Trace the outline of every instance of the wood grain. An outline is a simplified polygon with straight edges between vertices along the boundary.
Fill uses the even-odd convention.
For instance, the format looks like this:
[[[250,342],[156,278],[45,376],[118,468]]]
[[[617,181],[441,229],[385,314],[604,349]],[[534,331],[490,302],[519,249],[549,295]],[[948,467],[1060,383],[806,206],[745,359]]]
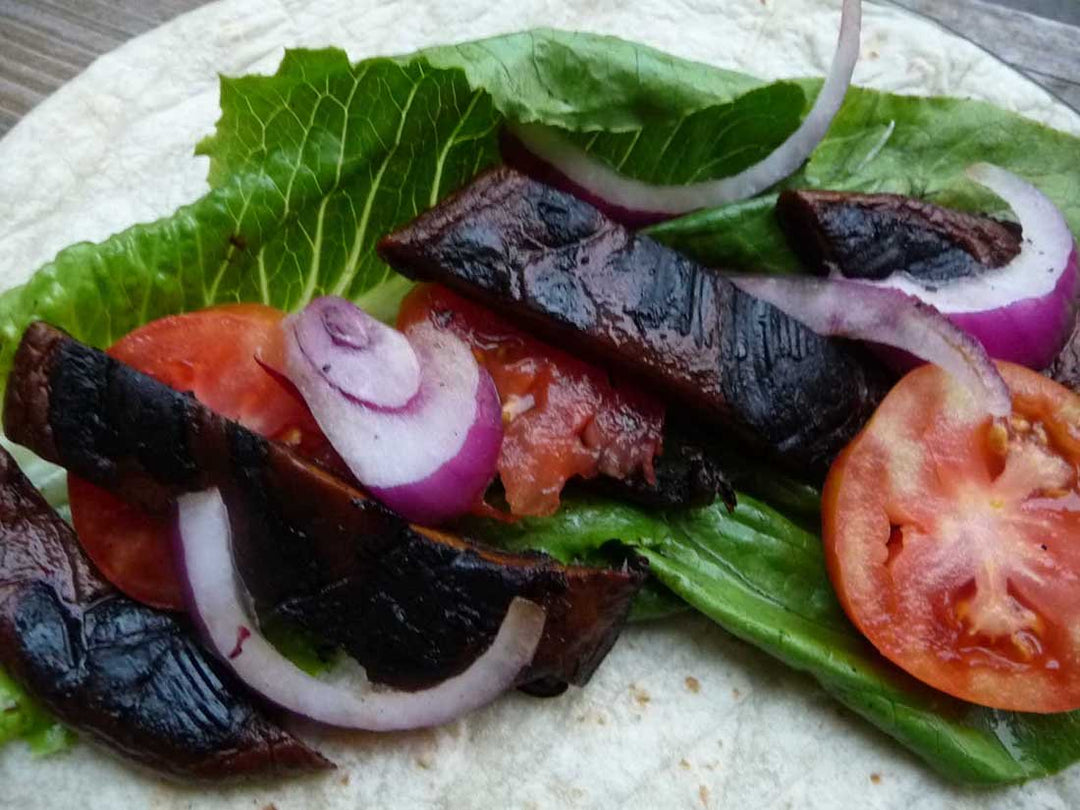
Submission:
[[[1073,0],[1058,5],[1010,0],[1009,7],[983,0],[894,0],[897,4],[930,17],[955,32],[964,36],[1032,78],[1075,109],[1080,110],[1080,2]],[[1036,16],[1015,7],[1021,4],[1036,8],[1046,5],[1063,20],[1072,20],[1074,24]]]
[[[7,131],[36,104],[103,54],[182,13],[203,5],[207,0],[0,0],[0,135]],[[1079,0],[895,0],[897,4],[932,18],[990,51],[1032,78],[1080,111],[1080,6]]]
[[[35,105],[65,82],[79,73],[97,57],[184,12],[205,4],[207,0],[0,0],[0,136],[9,129]]]

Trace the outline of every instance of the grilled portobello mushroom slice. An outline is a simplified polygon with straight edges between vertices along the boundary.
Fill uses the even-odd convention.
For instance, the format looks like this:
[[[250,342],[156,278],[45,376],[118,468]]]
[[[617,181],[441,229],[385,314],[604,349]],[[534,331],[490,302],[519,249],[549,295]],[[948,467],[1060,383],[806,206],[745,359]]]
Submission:
[[[172,615],[143,606],[120,594],[95,570],[70,529],[20,471],[10,455],[0,449],[0,664],[38,701],[68,726],[120,756],[167,776],[206,780],[320,770],[333,765],[276,724],[222,665],[201,648],[184,622]]]
[[[636,379],[671,405],[678,405],[726,430],[730,442],[741,442],[750,454],[767,454],[802,472],[820,472],[863,425],[887,390],[889,379],[879,365],[851,343],[819,336],[769,305],[743,293],[717,273],[613,221],[590,204],[502,166],[478,177],[472,184],[381,241],[377,249],[384,260],[409,277],[441,283],[513,317],[538,336]]]
[[[899,195],[809,190],[785,190],[779,196],[776,213],[790,244],[808,268],[824,275],[836,271],[848,278],[881,280],[895,273],[906,273],[925,282],[938,282],[979,275],[989,269],[1004,266],[1019,254],[1021,235],[1019,225],[938,206],[918,199]]]
[[[614,569],[563,565],[543,554],[512,554],[441,532],[411,526],[346,482],[300,458],[287,447],[271,442],[216,414],[192,399],[43,323],[35,323],[23,336],[8,383],[3,423],[8,437],[46,458],[150,511],[168,511],[179,494],[218,486],[229,508],[238,567],[260,617],[284,619],[354,656],[373,680],[407,690],[430,685],[465,670],[492,642],[512,598],[522,596],[543,605],[547,613],[545,631],[532,664],[522,672],[519,683],[586,683],[618,636],[633,599],[647,576],[644,562]]]

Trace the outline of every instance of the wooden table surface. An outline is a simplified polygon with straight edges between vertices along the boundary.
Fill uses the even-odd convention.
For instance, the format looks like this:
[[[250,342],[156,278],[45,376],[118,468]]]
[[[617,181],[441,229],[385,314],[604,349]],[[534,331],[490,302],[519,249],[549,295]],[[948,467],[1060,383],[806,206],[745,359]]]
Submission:
[[[87,66],[96,57],[175,16],[204,4],[207,0],[0,0],[0,136],[8,130],[38,102]],[[1030,76],[1080,111],[1080,0],[894,0],[901,5],[931,17],[972,40]]]

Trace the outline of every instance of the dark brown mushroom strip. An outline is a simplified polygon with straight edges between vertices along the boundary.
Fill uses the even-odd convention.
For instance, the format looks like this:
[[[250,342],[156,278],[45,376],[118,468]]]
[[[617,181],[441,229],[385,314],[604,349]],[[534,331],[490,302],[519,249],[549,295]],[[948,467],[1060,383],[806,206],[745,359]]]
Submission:
[[[736,493],[726,474],[722,461],[706,447],[705,442],[698,442],[685,431],[670,424],[665,425],[662,454],[654,458],[655,481],[649,482],[639,470],[625,479],[602,474],[590,479],[573,479],[574,484],[585,489],[657,509],[677,509],[708,506],[718,498],[732,510],[736,505]]]
[[[163,774],[192,779],[216,779],[323,769],[332,765],[269,719],[247,696],[242,686],[195,642],[187,627],[174,617],[139,604],[119,594],[93,568],[70,529],[19,470],[11,456],[0,449],[0,664],[37,700],[67,725],[124,757]]]
[[[343,481],[299,458],[284,446],[272,443],[217,415],[193,400],[42,323],[32,325],[23,337],[8,384],[4,421],[7,436],[92,482],[150,510],[168,510],[178,493],[216,487],[222,489],[233,523],[238,568],[262,618],[279,617],[298,625],[354,656],[374,680],[403,688],[419,688],[461,672],[490,645],[512,598],[519,595],[540,603],[547,612],[545,631],[533,663],[520,677],[522,685],[533,681],[585,683],[616,640],[632,601],[645,578],[644,565],[611,569],[562,565],[547,556],[510,554],[443,533],[412,527]]]
[[[1049,368],[1044,371],[1047,376],[1076,392],[1080,394],[1080,320],[1078,320],[1073,330],[1064,346]]]
[[[747,441],[752,453],[771,453],[798,469],[822,469],[866,421],[888,386],[884,373],[854,345],[816,335],[767,304],[743,294],[721,276],[662,245],[613,222],[589,204],[503,166],[481,176],[470,185],[379,243],[380,256],[409,277],[439,282],[515,318],[539,336],[638,379],[669,404],[681,404],[724,429],[727,437]]]
[[[880,280],[900,271],[930,283],[977,275],[988,269],[1004,266],[1020,252],[1020,231],[1018,225],[942,207],[914,198],[899,195],[807,190],[787,190],[781,193],[775,211],[792,247],[809,269],[824,274],[837,271],[846,277]]]

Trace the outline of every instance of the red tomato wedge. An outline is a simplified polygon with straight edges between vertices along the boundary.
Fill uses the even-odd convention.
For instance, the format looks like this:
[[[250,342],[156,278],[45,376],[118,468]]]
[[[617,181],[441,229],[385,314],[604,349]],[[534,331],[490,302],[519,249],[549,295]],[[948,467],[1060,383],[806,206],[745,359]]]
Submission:
[[[614,383],[606,372],[529,336],[505,319],[439,285],[419,285],[403,302],[396,325],[402,330],[424,319],[452,332],[471,346],[479,363],[493,376],[503,407],[504,437],[497,468],[512,515],[551,515],[558,509],[562,488],[571,477],[590,478],[600,474],[621,478],[637,474],[654,481],[653,458],[661,451],[664,408],[660,402],[633,387]]]
[[[261,365],[274,369],[284,368],[284,340],[280,325],[284,312],[262,305],[236,304],[156,320],[130,333],[108,350],[112,356],[178,390],[189,391],[203,404],[263,435],[290,444],[309,457],[322,460],[333,454],[301,398]],[[134,508],[112,494],[74,476],[69,476],[70,503],[75,530],[86,552],[105,576],[125,594],[143,603],[163,609],[181,609],[185,603],[172,558],[170,521]]]
[[[1080,396],[1027,368],[998,363],[1013,394],[1013,415],[996,423],[980,412],[957,381],[935,366],[924,366],[910,373],[891,391],[865,428],[834,463],[823,496],[824,545],[830,575],[848,616],[886,657],[927,684],[962,699],[995,708],[1042,713],[1080,709],[1080,490],[1076,476],[1080,459]]]

